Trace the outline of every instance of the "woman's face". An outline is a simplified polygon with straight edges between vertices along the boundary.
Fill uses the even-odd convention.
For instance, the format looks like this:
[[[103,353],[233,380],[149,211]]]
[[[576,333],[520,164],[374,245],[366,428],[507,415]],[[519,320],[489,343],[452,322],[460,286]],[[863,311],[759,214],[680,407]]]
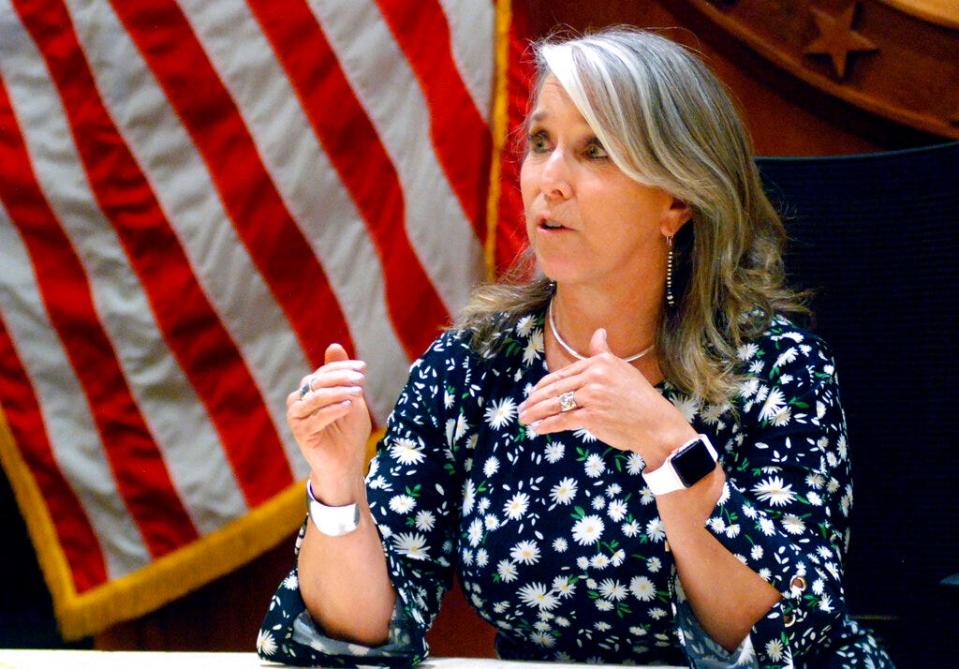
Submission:
[[[527,232],[540,266],[547,277],[559,283],[573,284],[590,283],[601,286],[605,281],[641,281],[664,277],[666,247],[665,234],[675,233],[669,227],[679,208],[686,208],[660,188],[645,186],[628,177],[612,161],[559,82],[551,75],[544,79],[529,124],[528,150],[521,169],[521,189],[525,208]]]

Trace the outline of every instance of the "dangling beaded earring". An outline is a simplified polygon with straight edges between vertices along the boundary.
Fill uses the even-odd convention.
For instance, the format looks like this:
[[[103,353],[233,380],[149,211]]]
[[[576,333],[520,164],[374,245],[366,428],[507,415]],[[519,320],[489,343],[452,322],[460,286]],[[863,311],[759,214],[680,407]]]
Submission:
[[[673,254],[673,236],[666,236],[668,247],[666,278],[666,300],[669,307],[675,307],[675,299],[672,290],[672,276]]]

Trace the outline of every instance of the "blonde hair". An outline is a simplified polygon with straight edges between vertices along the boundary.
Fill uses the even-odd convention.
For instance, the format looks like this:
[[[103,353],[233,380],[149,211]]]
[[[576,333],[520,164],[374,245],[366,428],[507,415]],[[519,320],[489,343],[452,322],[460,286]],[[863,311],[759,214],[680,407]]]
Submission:
[[[690,205],[692,217],[676,236],[673,286],[678,300],[674,308],[665,307],[657,339],[661,368],[672,385],[707,402],[731,402],[737,390],[736,348],[767,328],[775,313],[807,313],[800,295],[785,286],[782,252],[786,237],[783,223],[763,191],[748,134],[724,86],[697,57],[678,44],[653,33],[627,28],[615,28],[564,41],[548,40],[534,45],[538,74],[536,92],[547,74],[558,80],[619,169],[639,183],[660,188]],[[529,255],[503,281],[478,287],[454,326],[472,331],[474,348],[495,347],[496,331],[522,315],[546,305],[554,289],[546,278],[518,279],[529,266]]]

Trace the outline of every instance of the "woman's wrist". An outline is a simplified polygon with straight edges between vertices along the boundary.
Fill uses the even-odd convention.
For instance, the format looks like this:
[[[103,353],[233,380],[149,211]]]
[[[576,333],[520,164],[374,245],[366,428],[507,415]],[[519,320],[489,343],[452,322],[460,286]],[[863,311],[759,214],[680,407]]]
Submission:
[[[312,471],[310,475],[310,481],[314,497],[323,504],[329,506],[343,506],[360,502],[365,499],[365,484],[362,476],[354,474],[325,475],[321,472]]]
[[[651,473],[663,465],[671,454],[683,445],[696,437],[697,433],[689,424],[684,422],[668,429],[658,432],[658,437],[650,450],[650,454],[643,454],[646,465],[646,471]]]

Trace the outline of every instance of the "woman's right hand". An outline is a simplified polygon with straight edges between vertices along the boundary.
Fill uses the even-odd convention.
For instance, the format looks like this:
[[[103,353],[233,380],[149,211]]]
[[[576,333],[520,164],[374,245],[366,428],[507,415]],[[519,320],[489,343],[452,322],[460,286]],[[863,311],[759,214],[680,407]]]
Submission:
[[[366,367],[364,361],[350,360],[343,346],[333,343],[325,351],[325,364],[301,381],[301,388],[309,383],[312,390],[301,398],[299,388],[287,396],[287,420],[300,449],[310,466],[314,492],[321,501],[332,506],[356,502],[357,484],[361,490],[366,456],[366,445],[371,433],[371,420],[363,395]]]

